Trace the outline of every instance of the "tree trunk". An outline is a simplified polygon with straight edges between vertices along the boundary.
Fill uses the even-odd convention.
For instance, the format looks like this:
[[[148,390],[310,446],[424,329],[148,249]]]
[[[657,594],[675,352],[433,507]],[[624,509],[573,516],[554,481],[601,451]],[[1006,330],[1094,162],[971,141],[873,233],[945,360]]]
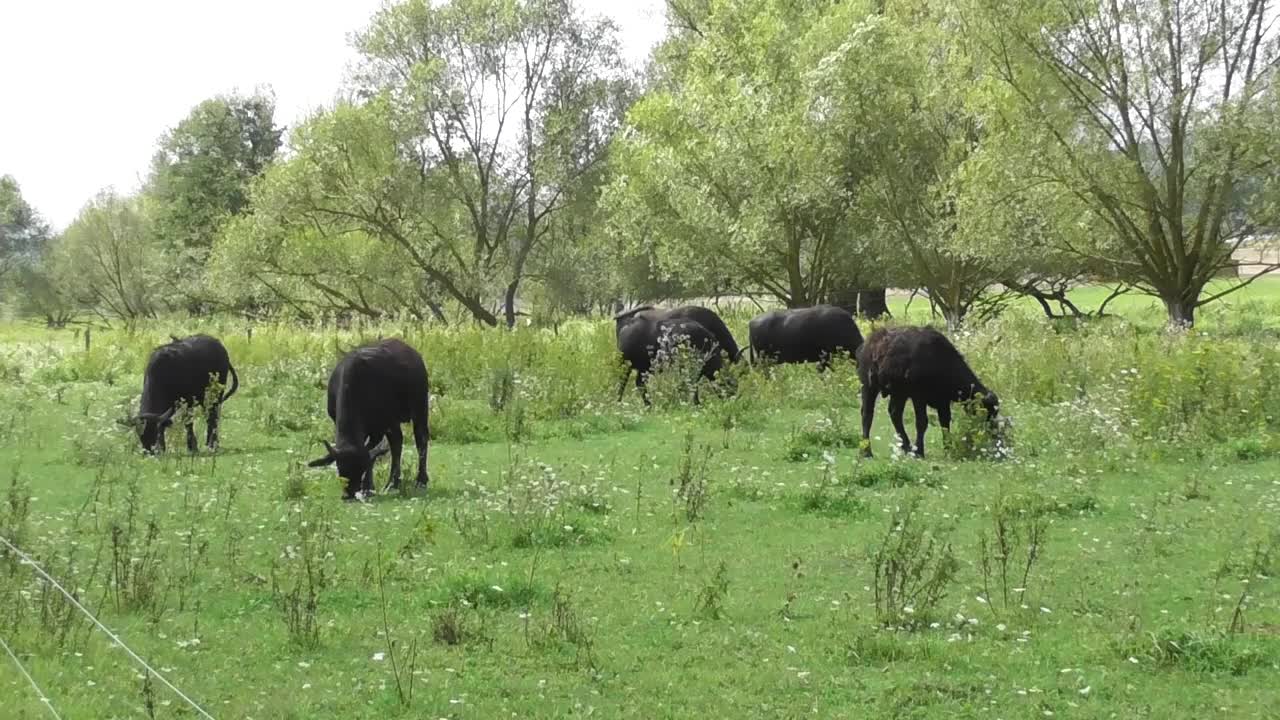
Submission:
[[[1165,305],[1168,317],[1168,323],[1171,328],[1184,329],[1193,327],[1196,304],[1194,300],[1189,300],[1184,297],[1177,297],[1173,298],[1162,298]]]
[[[504,296],[504,312],[507,329],[512,329],[515,327],[516,317],[515,300],[519,284],[519,280],[513,280],[507,287]]]
[[[442,324],[448,326],[448,320],[443,308],[438,302],[429,300],[428,299],[427,304],[434,318]]]
[[[862,316],[873,320],[890,316],[887,305],[887,289],[882,287],[858,291],[857,312]]]
[[[860,291],[849,288],[842,288],[842,289],[831,292],[829,301],[831,304],[846,310],[852,314],[858,314],[859,306]]]
[[[965,316],[968,308],[964,306],[957,304],[939,302],[936,306],[938,311],[941,313],[945,321],[948,332],[955,332],[959,330],[964,323]]]

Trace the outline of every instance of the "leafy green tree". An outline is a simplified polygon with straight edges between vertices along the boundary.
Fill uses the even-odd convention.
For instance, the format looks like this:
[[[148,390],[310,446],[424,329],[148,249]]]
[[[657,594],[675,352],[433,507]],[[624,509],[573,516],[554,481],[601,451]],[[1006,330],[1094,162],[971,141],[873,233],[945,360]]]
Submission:
[[[851,198],[850,168],[859,173],[858,162],[815,128],[823,113],[808,90],[806,79],[816,55],[813,42],[824,39],[815,30],[840,2],[798,3],[782,0],[739,0],[702,4],[677,27],[678,50],[668,76],[629,112],[628,129],[616,145],[616,177],[606,193],[612,231],[636,249],[651,252],[661,273],[690,285],[766,292],[790,307],[823,302],[858,278],[878,277],[878,265],[864,236],[848,223]]]
[[[50,236],[49,226],[22,196],[20,186],[11,175],[0,176],[0,289],[6,281],[21,266],[34,260]]]
[[[976,311],[980,315],[998,311],[1006,295],[991,290],[1027,275],[1033,263],[1049,261],[1028,231],[1034,226],[1008,213],[1010,202],[1028,188],[1016,175],[1003,172],[1010,167],[1010,147],[1003,142],[1005,127],[983,112],[983,70],[969,45],[955,33],[956,21],[948,6],[905,2],[878,5],[873,13],[846,5],[831,12],[814,36],[813,46],[821,49],[808,76],[820,132],[831,136],[828,145],[845,156],[845,176],[856,207],[852,214],[874,239],[881,259],[892,266],[891,278],[904,286],[924,288],[933,307],[955,328]]]
[[[401,150],[413,140],[400,134],[385,98],[380,97],[360,105],[341,105],[297,127],[291,139],[292,157],[269,168],[253,191],[254,213],[232,224],[215,250],[213,271],[220,282],[241,278],[224,289],[245,294],[250,290],[242,284],[251,280],[295,310],[338,310],[374,315],[450,299],[482,323],[498,324],[484,300],[492,286],[485,257],[467,239],[470,219],[462,208],[451,202],[447,178],[407,161]],[[386,294],[374,293],[372,283],[383,283],[402,299],[388,304]]]
[[[271,164],[280,146],[282,130],[274,124],[274,99],[264,94],[219,96],[205,101],[193,108],[190,114],[161,138],[146,191],[150,199],[155,232],[169,247],[176,264],[170,274],[176,279],[180,278],[183,293],[203,293],[190,279],[202,275],[207,256],[224,223],[247,209],[250,183]]]
[[[121,196],[105,190],[93,199],[52,246],[43,259],[44,277],[61,298],[67,299],[106,320],[118,319],[129,323],[154,316],[166,306],[163,272],[167,266],[165,252],[156,239],[140,198]]]
[[[1274,85],[1280,57],[1273,4],[1264,0],[1187,0],[1179,2],[1064,0],[1043,4],[975,0],[969,7],[969,36],[981,42],[1008,99],[1009,117],[1035,131],[1025,138],[1035,142],[1034,162],[1023,169],[1030,178],[1051,184],[1085,204],[1111,232],[1069,241],[1065,249],[1163,301],[1171,325],[1191,326],[1197,309],[1246,285],[1251,277],[1206,294],[1208,282],[1237,266],[1232,254],[1263,225],[1274,224],[1274,218],[1241,212],[1238,187],[1245,177],[1274,177],[1280,169],[1276,156],[1265,151],[1267,138],[1280,132],[1274,115],[1265,111],[1265,93]]]
[[[549,239],[556,216],[574,205],[570,199],[604,159],[608,140],[619,123],[631,87],[619,58],[615,27],[607,20],[586,20],[568,0],[454,0],[439,4],[421,0],[409,0],[383,9],[356,41],[364,60],[360,84],[365,98],[381,97],[396,139],[394,162],[410,169],[423,193],[405,200],[436,205],[435,213],[448,218],[419,224],[393,241],[412,251],[420,270],[458,300],[480,321],[496,325],[497,318],[478,301],[477,293],[490,290],[479,285],[499,278],[506,324],[514,324],[516,296],[537,255]],[[408,208],[395,209],[401,216],[419,212]],[[387,234],[377,227],[371,227],[373,237]]]

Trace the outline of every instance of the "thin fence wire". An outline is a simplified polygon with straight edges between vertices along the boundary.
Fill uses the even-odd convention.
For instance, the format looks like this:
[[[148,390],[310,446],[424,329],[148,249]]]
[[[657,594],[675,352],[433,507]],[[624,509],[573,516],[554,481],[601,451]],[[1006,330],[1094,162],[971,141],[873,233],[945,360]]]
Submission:
[[[2,636],[0,636],[0,646],[4,649],[20,672],[27,680],[44,706],[48,709],[49,713],[57,720],[61,720],[61,717],[53,706],[51,701],[36,682]]]
[[[107,627],[91,612],[87,609],[56,580],[41,568],[33,559],[3,536],[0,536],[0,542],[21,559],[23,564],[27,565],[48,582],[116,644],[124,650],[136,662],[195,710],[200,716],[209,720],[215,720],[212,716],[193,700],[180,690],[130,648],[113,632]]]

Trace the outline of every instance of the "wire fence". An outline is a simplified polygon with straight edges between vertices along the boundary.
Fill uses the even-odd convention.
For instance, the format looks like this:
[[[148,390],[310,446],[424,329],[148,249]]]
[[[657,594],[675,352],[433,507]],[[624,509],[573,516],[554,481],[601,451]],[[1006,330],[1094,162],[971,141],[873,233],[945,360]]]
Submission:
[[[113,632],[27,554],[4,537],[0,535],[0,543],[20,558],[23,564],[30,567],[61,594],[117,645],[123,649],[131,658],[192,708],[200,716],[209,720],[215,719],[191,698],[180,690],[123,642],[119,636]],[[41,697],[46,706],[53,712],[52,706],[41,691]],[[35,682],[18,663],[23,673],[37,690]],[[17,663],[17,657],[9,650],[9,655]]]
[[[61,716],[57,712],[52,703],[2,636],[0,636],[0,647],[4,647],[3,648],[19,671],[25,678],[31,686],[43,705],[47,708],[50,714],[57,720],[61,720]]]

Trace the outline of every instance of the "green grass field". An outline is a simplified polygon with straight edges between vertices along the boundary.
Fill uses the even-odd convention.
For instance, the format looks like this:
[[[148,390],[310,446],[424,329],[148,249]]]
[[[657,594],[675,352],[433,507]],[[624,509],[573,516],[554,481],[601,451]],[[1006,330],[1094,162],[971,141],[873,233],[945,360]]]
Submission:
[[[1112,306],[1122,316],[1076,328],[1037,319],[1029,307],[956,338],[978,374],[1001,395],[1011,421],[1009,458],[986,459],[963,421],[948,449],[934,423],[927,460],[895,457],[883,402],[877,412],[873,461],[857,458],[857,376],[850,365],[820,377],[810,366],[740,372],[738,394],[690,407],[660,378],[652,411],[631,392],[618,404],[611,323],[578,321],[552,332],[382,326],[353,332],[270,326],[165,322],[133,332],[95,330],[91,350],[73,333],[13,324],[0,328],[0,530],[63,581],[137,652],[216,718],[902,717],[907,718],[1276,718],[1280,702],[1280,413],[1279,284],[1267,281],[1206,312],[1195,334],[1166,336],[1158,309],[1128,297]],[[423,351],[433,378],[431,487],[425,495],[380,495],[371,503],[342,503],[335,473],[304,468],[333,430],[324,410],[324,384],[337,350],[377,334],[401,334]],[[184,703],[140,669],[9,554],[0,554],[0,630],[63,717],[194,717]],[[173,331],[221,335],[240,373],[242,389],[226,406],[221,451],[188,457],[175,430],[164,458],[143,458],[135,437],[117,424],[136,403],[147,351]],[[0,716],[39,719],[48,713],[6,657],[0,666]],[[730,325],[745,340],[745,316]]]

